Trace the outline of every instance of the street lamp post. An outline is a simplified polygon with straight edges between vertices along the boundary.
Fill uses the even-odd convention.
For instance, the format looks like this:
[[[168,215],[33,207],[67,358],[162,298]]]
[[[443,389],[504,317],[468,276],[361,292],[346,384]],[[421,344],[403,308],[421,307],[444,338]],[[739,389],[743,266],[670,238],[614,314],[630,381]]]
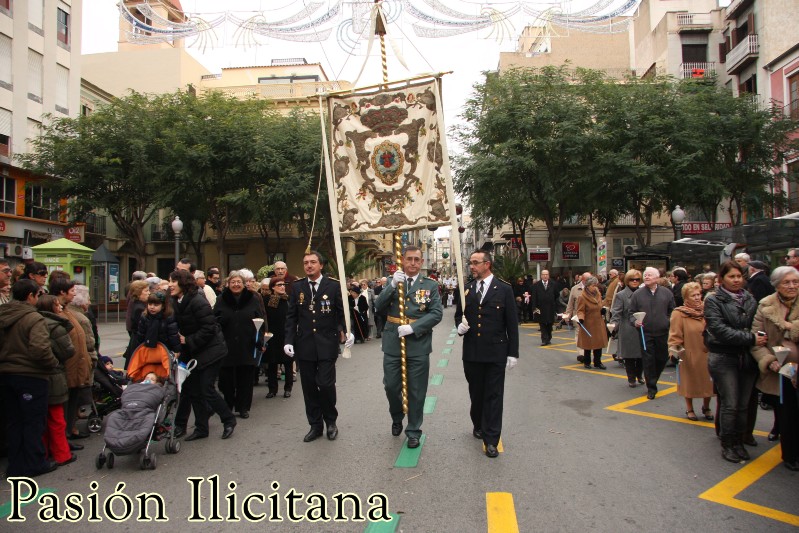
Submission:
[[[180,259],[180,235],[184,226],[183,222],[180,220],[179,216],[175,216],[175,217],[171,224],[175,237],[175,264],[176,266]]]
[[[682,223],[685,219],[685,213],[683,209],[679,205],[678,204],[671,214],[674,226],[676,238],[675,240],[679,240],[683,238],[683,233],[682,235],[683,227]]]

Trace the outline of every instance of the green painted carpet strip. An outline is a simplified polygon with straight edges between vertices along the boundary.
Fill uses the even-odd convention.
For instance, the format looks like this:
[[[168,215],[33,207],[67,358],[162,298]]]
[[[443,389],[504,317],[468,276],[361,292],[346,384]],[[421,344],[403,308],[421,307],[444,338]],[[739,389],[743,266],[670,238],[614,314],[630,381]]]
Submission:
[[[439,368],[443,368],[448,366],[448,362],[449,360],[445,358],[438,360],[437,367]]]
[[[420,446],[413,449],[407,447],[407,439],[404,443],[394,466],[398,468],[413,468],[418,466],[421,451],[426,440],[426,435],[423,434],[420,439]]]
[[[454,339],[450,339],[446,341],[446,344],[449,345],[454,345],[455,341]]]
[[[394,513],[390,513],[391,520],[388,522],[373,522],[369,523],[363,533],[396,533],[400,518],[399,514]]]
[[[426,396],[423,410],[424,414],[431,414],[435,409],[437,401],[437,396]]]
[[[441,385],[443,381],[444,376],[441,374],[433,374],[435,375],[431,376],[430,383],[432,385]]]
[[[442,350],[442,354],[450,354],[452,352],[452,348],[445,348]]]
[[[456,333],[452,333],[448,336],[451,338],[455,338],[456,337]]]

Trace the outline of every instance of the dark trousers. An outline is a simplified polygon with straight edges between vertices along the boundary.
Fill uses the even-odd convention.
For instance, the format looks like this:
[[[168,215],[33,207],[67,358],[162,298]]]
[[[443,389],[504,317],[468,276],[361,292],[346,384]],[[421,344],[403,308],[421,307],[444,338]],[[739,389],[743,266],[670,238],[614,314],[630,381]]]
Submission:
[[[375,322],[376,338],[382,338],[382,333],[386,320],[384,315],[375,312],[374,316]]]
[[[646,350],[642,350],[643,364],[643,368],[646,385],[648,390],[657,392],[657,383],[665,367],[668,360],[668,354],[667,335],[659,336],[653,336],[645,335],[646,341]]]
[[[747,430],[747,413],[752,390],[757,376],[757,371],[755,367],[742,366],[738,356],[713,353],[708,353],[708,368],[718,394],[719,414],[719,426],[720,436],[724,445],[729,445],[739,442]],[[747,353],[746,357],[750,357]]]
[[[34,476],[39,474],[47,467],[46,452],[43,437],[45,431],[48,411],[48,380],[4,373],[0,378],[0,391],[6,411],[6,432],[8,448],[8,457],[7,476]]]
[[[429,380],[429,354],[413,356],[407,356],[408,422],[405,432],[408,437],[420,438],[422,434],[421,427],[423,422],[424,406]],[[384,377],[383,381],[386,394],[389,404],[389,411],[393,422],[402,422],[404,418],[402,403],[402,390],[401,359],[400,355],[384,354],[383,363]]]
[[[591,357],[593,353],[593,363],[595,367],[599,366],[601,364],[601,360],[603,349],[601,348],[592,350],[584,349],[583,360],[584,366],[590,367],[591,363]]]
[[[539,325],[540,326],[541,338],[542,343],[547,343],[551,342],[553,325],[552,323],[546,323],[540,322]]]
[[[632,383],[636,381],[637,379],[641,379],[643,375],[643,360],[640,358],[627,358],[623,360],[627,375],[628,382]]]
[[[204,435],[208,435],[209,431],[208,421],[214,412],[220,416],[223,425],[235,425],[235,417],[224,400],[217,391],[215,387],[215,382],[223,361],[220,360],[202,368],[195,368],[183,384],[183,392],[189,400],[195,416],[195,432]]]
[[[335,358],[317,361],[297,360],[308,422],[312,428],[322,430],[324,421],[328,426],[335,425],[338,414],[336,408],[336,377]]]
[[[253,365],[239,365],[235,366],[223,366],[219,371],[219,389],[223,396],[229,408],[238,412],[249,411],[252,405],[253,389],[257,367]]]
[[[276,393],[278,389],[279,376],[278,375],[278,370],[281,363],[277,361],[267,363],[266,373],[268,388],[270,392]],[[284,387],[284,391],[291,391],[293,387],[292,366],[292,362],[282,363],[286,370],[286,375]]]
[[[474,429],[481,429],[483,433],[483,440],[485,444],[498,445],[501,436],[504,394],[505,369],[506,361],[485,363],[464,361],[463,365],[471,402],[470,415]]]
[[[68,389],[68,399],[65,413],[66,425],[66,435],[69,436],[75,428],[75,424],[77,420],[79,408],[83,405],[91,403],[91,392],[89,387],[74,387]]]
[[[796,394],[790,379],[784,376],[780,376],[783,388],[783,404],[777,401],[775,408],[776,423],[779,427],[779,431],[783,461],[795,463],[799,458],[799,396]]]

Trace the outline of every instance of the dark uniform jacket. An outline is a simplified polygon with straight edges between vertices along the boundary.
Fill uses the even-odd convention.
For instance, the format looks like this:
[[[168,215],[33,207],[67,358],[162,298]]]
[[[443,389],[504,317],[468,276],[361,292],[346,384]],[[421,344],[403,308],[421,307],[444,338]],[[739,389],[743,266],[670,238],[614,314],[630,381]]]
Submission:
[[[429,278],[419,275],[410,291],[405,290],[405,317],[413,321],[410,324],[413,330],[413,334],[406,336],[406,355],[411,356],[429,355],[432,350],[432,330],[442,320],[443,310],[437,282]],[[389,317],[399,317],[399,302],[397,289],[392,287],[389,279],[377,299],[375,305],[378,313],[382,312],[387,313],[388,317],[382,337],[382,349],[384,353],[392,355],[400,355],[401,350],[399,337],[397,331],[399,324]]]
[[[477,295],[479,281],[474,280],[465,285],[465,310],[461,307],[460,299],[457,300],[455,318],[456,325],[461,322],[461,318],[465,315],[470,327],[463,340],[463,360],[473,362],[504,362],[506,357],[519,357],[519,343],[518,322],[513,291],[510,285],[494,276],[481,304]]]
[[[297,359],[312,361],[338,358],[339,333],[346,330],[343,303],[339,281],[322,275],[319,282],[315,297],[312,298],[310,284],[307,278],[298,279],[293,285],[286,319],[285,336],[285,344],[293,345]]]

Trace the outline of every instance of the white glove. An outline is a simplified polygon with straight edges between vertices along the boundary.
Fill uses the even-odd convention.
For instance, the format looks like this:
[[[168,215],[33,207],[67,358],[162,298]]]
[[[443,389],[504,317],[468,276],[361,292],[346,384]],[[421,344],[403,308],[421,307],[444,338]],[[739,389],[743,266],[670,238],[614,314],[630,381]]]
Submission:
[[[517,364],[518,362],[518,358],[516,357],[509,357],[511,356],[507,357],[506,370],[510,370],[514,368]]]
[[[399,337],[403,337],[409,335],[413,333],[413,328],[409,325],[402,325],[398,326],[397,331]]]
[[[288,344],[284,345],[284,352],[287,356],[292,357],[294,356],[294,348],[292,344]]]
[[[392,287],[396,289],[398,284],[406,282],[406,274],[400,268],[392,275],[391,283]]]
[[[349,348],[353,346],[355,339],[354,335],[352,333],[348,333],[344,345],[345,348]]]
[[[464,317],[463,317],[461,322],[457,327],[457,333],[461,336],[465,335],[468,331],[469,331],[470,327],[466,318]]]

